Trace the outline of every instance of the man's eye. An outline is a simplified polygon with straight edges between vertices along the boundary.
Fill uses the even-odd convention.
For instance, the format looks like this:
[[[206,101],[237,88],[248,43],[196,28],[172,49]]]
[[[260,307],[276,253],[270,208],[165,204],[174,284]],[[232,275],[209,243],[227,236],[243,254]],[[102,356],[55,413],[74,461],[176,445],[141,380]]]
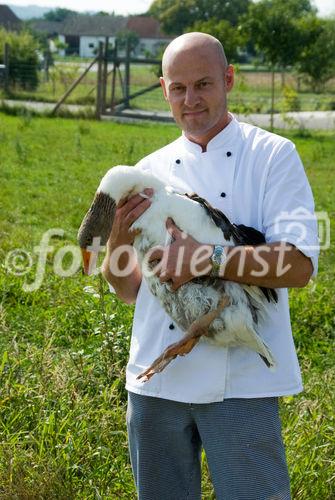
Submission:
[[[205,82],[200,82],[199,85],[200,88],[205,88],[210,85],[210,82],[204,81]]]
[[[181,92],[183,89],[183,87],[181,86],[174,86],[172,90],[177,92]]]

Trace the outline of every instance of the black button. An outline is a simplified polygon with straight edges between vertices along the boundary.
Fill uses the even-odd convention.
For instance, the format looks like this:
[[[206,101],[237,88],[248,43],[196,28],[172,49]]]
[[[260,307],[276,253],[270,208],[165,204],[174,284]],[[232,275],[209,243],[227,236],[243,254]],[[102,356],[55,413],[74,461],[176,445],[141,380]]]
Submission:
[[[224,192],[223,192],[219,195],[223,198],[226,197],[226,193]]]
[[[175,328],[174,324],[172,323],[169,325],[169,329],[172,330]]]
[[[233,155],[232,154],[229,150],[226,154],[228,158],[229,157]]]
[[[176,159],[175,163],[176,161],[176,165],[177,163],[178,165],[182,162],[181,161],[180,159]]]

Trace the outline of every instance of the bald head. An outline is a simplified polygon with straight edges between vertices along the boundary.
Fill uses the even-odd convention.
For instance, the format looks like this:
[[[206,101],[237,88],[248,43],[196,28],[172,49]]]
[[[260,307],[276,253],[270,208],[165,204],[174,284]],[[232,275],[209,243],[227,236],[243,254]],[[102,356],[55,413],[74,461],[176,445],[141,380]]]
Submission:
[[[217,64],[221,66],[224,71],[228,64],[223,47],[219,40],[209,34],[198,32],[190,32],[182,35],[173,40],[167,47],[163,55],[162,62],[162,66],[163,76],[167,76],[169,72],[169,69],[180,55],[193,57],[195,56],[202,57],[213,60]]]
[[[172,41],[165,50],[162,62],[163,76],[160,80],[164,96],[169,105],[176,122],[183,130],[187,138],[205,148],[209,141],[229,123],[227,104],[227,95],[233,87],[234,81],[234,69],[232,65],[228,65],[222,45],[217,39],[210,35],[199,32],[192,32],[180,36]]]

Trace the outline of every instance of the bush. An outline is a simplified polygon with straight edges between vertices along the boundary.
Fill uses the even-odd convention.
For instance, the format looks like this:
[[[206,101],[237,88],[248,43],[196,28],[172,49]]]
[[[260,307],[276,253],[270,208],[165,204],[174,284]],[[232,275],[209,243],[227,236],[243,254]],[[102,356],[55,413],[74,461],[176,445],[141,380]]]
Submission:
[[[301,109],[301,104],[299,99],[298,94],[293,88],[289,86],[285,86],[283,90],[283,94],[282,109],[283,112],[300,111]]]
[[[18,86],[26,90],[35,90],[38,85],[38,69],[39,65],[38,52],[38,44],[31,34],[27,32],[16,33],[14,32],[8,32],[2,29],[0,32],[0,58],[4,60],[4,47],[5,43],[8,43],[10,47],[9,60],[9,75],[10,85],[14,87]]]

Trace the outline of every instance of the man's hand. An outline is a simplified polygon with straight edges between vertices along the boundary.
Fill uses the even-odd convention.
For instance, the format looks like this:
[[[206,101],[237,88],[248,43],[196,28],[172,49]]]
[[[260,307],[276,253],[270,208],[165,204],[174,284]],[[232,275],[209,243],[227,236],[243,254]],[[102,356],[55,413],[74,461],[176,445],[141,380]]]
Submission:
[[[132,245],[136,236],[139,231],[131,231],[130,227],[145,211],[151,204],[150,198],[153,194],[153,189],[145,189],[144,192],[149,198],[145,198],[139,194],[132,197],[129,200],[125,199],[120,200],[116,208],[115,216],[110,237],[107,245],[110,252],[122,245]]]
[[[172,219],[167,219],[166,226],[173,239],[170,245],[163,247],[155,247],[150,252],[149,262],[158,260],[159,264],[156,267],[155,273],[159,278],[161,282],[171,282],[171,290],[175,292],[181,285],[190,281],[196,277],[209,274],[211,270],[210,257],[213,252],[213,246],[201,244],[193,238],[180,230],[174,223]]]

